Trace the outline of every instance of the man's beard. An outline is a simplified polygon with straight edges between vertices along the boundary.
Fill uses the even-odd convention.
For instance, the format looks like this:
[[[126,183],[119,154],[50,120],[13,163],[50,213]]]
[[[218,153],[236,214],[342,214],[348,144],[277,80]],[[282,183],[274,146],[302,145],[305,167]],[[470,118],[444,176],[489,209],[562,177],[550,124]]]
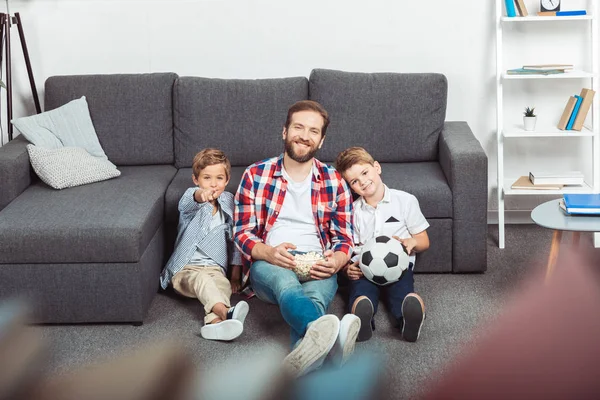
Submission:
[[[293,160],[299,163],[303,163],[307,162],[312,159],[319,149],[315,146],[314,148],[309,142],[300,141],[300,143],[309,145],[311,147],[305,154],[301,155],[297,154],[294,149],[294,141],[286,138],[285,143],[285,151],[288,156]]]

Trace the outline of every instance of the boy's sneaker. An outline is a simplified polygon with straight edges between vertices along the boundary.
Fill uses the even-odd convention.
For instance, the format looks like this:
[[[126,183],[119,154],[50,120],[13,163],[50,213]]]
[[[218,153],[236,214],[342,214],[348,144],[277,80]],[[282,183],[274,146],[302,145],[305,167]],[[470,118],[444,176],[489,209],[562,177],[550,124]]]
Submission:
[[[402,312],[403,318],[402,331],[402,335],[405,340],[409,342],[416,342],[419,336],[421,328],[423,324],[425,313],[425,307],[422,299],[416,293],[410,293],[405,298],[402,304]]]
[[[319,368],[323,363],[336,341],[340,328],[340,321],[336,315],[327,314],[310,323],[305,335],[296,347],[285,358],[283,362],[284,368],[291,377],[299,377]]]
[[[341,368],[350,357],[354,351],[356,340],[360,330],[362,322],[359,317],[353,314],[345,314],[340,323],[340,329],[335,343],[329,354],[329,357],[334,365]]]
[[[234,339],[238,337],[242,334],[243,330],[243,325],[240,321],[233,319],[229,319],[224,321],[216,323],[210,324],[206,324],[202,327],[200,332],[202,337],[206,339],[213,340],[229,341]]]
[[[240,321],[243,324],[249,311],[249,305],[244,301],[240,301],[233,307],[229,308],[227,315],[228,320],[232,319]]]
[[[352,309],[352,314],[356,315],[360,320],[360,330],[358,334],[357,341],[359,342],[368,340],[372,337],[373,331],[372,321],[374,312],[374,308],[372,302],[368,297],[364,296],[359,296],[354,302]]]

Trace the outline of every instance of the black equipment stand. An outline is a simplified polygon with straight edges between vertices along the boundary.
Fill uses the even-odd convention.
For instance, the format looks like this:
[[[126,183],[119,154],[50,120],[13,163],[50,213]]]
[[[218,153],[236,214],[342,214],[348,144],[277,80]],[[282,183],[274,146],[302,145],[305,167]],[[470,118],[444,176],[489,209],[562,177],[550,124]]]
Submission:
[[[13,127],[10,122],[12,119],[12,82],[11,59],[11,40],[10,29],[12,25],[17,25],[19,36],[23,52],[28,75],[37,114],[41,113],[41,109],[32,70],[28,51],[24,35],[23,26],[18,12],[12,16],[4,13],[0,13],[0,67],[2,62],[3,48],[5,44],[5,57],[6,62],[5,66],[6,76],[5,80],[7,96],[7,121],[8,139],[10,142],[13,138]]]

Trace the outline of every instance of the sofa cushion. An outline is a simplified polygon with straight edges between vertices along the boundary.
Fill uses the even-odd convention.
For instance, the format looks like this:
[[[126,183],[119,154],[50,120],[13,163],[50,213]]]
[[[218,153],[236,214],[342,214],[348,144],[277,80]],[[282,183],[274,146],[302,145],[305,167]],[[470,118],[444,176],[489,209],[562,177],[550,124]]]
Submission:
[[[172,96],[173,84],[177,75],[173,73],[155,73],[151,74],[132,74],[55,76],[47,79],[45,85],[45,110],[52,110],[74,99],[86,96],[89,108],[90,115],[101,145],[110,160],[117,165],[173,164],[173,133]]]
[[[50,149],[33,145],[27,145],[28,152],[33,169],[43,182],[55,189],[63,189],[114,178],[120,176],[120,172],[110,161],[90,155],[85,149],[77,147],[64,147],[56,149]]]
[[[191,167],[195,154],[203,148],[214,147],[222,149],[229,158],[232,165],[247,166],[257,161],[280,154],[284,150],[281,134],[286,118],[288,108],[297,101],[308,99],[308,80],[304,77],[253,80],[215,79],[195,77],[179,77],[176,82],[174,92],[174,110],[175,136],[174,143],[176,168]]]
[[[447,81],[444,75],[431,73],[354,73],[320,69],[316,69],[311,72],[309,83],[310,99],[321,103],[330,114],[331,122],[327,132],[327,137],[318,157],[325,160],[334,160],[339,152],[350,146],[360,146],[366,148],[378,162],[405,162],[438,160],[438,139],[445,119],[447,92]]]
[[[382,171],[382,180],[388,187],[405,191],[417,196],[422,213],[428,219],[435,218],[452,218],[453,214],[453,202],[452,191],[448,185],[444,174],[438,162],[421,162],[419,163],[381,163]]]
[[[11,122],[23,135],[28,141],[37,146],[52,149],[58,149],[66,146],[83,148],[92,156],[105,159],[107,158],[100,144],[90,116],[87,102],[84,95],[80,98],[71,101],[53,110],[30,116],[14,119]]]
[[[122,174],[120,178],[58,191],[53,190],[42,182],[34,183],[4,209],[0,213],[0,237],[2,241],[0,248],[0,263],[60,263],[137,262],[164,219],[164,194],[176,171],[173,166],[139,166],[135,167],[121,167]]]

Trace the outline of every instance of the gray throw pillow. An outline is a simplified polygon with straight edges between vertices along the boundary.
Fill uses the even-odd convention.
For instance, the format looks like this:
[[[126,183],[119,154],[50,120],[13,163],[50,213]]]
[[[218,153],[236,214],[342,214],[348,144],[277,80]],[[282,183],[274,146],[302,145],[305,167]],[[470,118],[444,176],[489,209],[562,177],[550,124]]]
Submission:
[[[86,98],[83,96],[60,107],[40,114],[14,119],[11,122],[24,136],[30,142],[37,146],[52,149],[56,149],[67,146],[84,148],[91,156],[108,159],[100,144],[91,119]]]
[[[28,144],[27,148],[33,169],[43,182],[56,189],[60,189],[77,186],[108,179],[120,176],[120,172],[110,161],[90,155],[85,149],[76,147],[63,147],[56,149],[50,149]]]

